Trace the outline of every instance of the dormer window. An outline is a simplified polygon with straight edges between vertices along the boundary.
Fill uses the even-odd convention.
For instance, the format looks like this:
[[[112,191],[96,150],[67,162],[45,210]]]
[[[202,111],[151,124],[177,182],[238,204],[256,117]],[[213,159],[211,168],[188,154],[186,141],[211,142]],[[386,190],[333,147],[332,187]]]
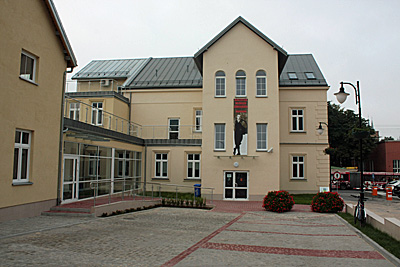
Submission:
[[[310,80],[315,79],[316,79],[316,78],[313,72],[306,72],[305,74],[306,78]]]
[[[290,80],[297,80],[298,78],[296,73],[292,72],[287,74],[289,75],[288,76]]]

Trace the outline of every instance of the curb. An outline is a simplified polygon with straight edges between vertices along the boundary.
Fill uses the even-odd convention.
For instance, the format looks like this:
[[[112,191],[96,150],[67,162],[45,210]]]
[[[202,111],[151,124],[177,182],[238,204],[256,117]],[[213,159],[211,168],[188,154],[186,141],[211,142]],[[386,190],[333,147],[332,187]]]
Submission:
[[[399,259],[393,255],[377,243],[367,236],[361,232],[361,231],[354,227],[341,217],[337,214],[335,214],[347,227],[353,231],[361,238],[375,249],[380,253],[389,261],[396,266],[400,266],[400,259]]]

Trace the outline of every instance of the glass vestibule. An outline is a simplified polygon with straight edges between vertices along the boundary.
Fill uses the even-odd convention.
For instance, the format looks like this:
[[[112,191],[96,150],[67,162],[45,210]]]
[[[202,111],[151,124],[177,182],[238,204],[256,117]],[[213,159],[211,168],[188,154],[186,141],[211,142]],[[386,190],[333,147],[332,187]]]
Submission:
[[[79,143],[65,142],[64,149],[64,164],[63,201],[82,199],[93,197],[94,195],[99,196],[131,189],[134,188],[139,188],[141,179],[141,152],[121,150],[107,147],[97,146]],[[75,170],[75,177],[76,182],[75,187],[71,186],[70,173]],[[72,157],[76,158],[76,166],[73,171],[72,164],[69,159]],[[74,192],[71,188],[76,188]],[[73,197],[68,196],[73,193]]]

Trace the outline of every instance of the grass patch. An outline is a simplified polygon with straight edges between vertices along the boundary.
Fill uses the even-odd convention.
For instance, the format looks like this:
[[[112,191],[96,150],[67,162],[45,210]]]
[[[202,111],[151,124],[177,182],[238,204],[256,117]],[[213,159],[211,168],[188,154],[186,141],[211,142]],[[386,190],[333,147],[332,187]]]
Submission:
[[[361,231],[364,234],[373,240],[388,251],[395,256],[400,259],[400,241],[397,240],[393,238],[387,234],[379,230],[368,224],[365,225],[365,227],[361,228],[358,223],[357,225],[354,225],[354,217],[347,213],[343,213],[341,212],[337,214],[340,216],[348,222],[354,227]]]
[[[311,205],[312,199],[316,194],[291,194],[296,205],[297,204]]]

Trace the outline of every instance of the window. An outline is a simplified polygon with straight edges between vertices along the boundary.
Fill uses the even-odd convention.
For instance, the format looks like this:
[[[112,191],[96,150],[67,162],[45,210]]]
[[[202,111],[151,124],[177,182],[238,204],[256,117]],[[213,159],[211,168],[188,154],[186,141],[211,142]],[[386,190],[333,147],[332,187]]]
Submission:
[[[293,73],[288,73],[288,76],[290,80],[294,80],[298,79],[297,74],[292,72]]]
[[[96,154],[92,153],[89,153],[89,158],[88,175],[92,177],[93,177],[97,175],[97,164],[98,160]]]
[[[292,179],[303,179],[305,178],[304,171],[304,156],[292,156]]]
[[[266,73],[265,71],[259,70],[256,74],[256,96],[267,96],[267,90],[266,79],[267,81]]]
[[[200,154],[188,154],[187,157],[187,178],[190,179],[200,179]]]
[[[93,102],[92,105],[92,124],[97,125],[102,125],[103,113],[103,103],[101,102]]]
[[[15,136],[14,157],[13,178],[13,182],[27,182],[29,179],[29,164],[30,158],[31,136],[31,132],[29,131],[16,130]]]
[[[202,131],[202,110],[195,110],[195,131],[200,132]]]
[[[237,96],[241,97],[246,96],[246,76],[245,72],[240,70],[236,74],[236,96]]]
[[[214,149],[217,150],[225,150],[225,124],[215,124],[215,142]]]
[[[169,139],[178,139],[179,137],[179,119],[169,119]]]
[[[225,97],[226,93],[225,92],[225,74],[223,71],[219,71],[216,73],[215,84],[215,97]]]
[[[292,109],[292,115],[291,113],[292,121],[292,126],[291,130],[294,132],[304,132],[304,110],[302,109]]]
[[[31,81],[31,82],[35,82],[36,78],[36,70],[37,58],[34,56],[28,53],[29,52],[22,51],[21,54],[20,77],[22,78]]]
[[[316,78],[313,72],[306,72],[305,75],[307,79],[316,79]]]
[[[168,178],[168,154],[166,153],[156,153],[155,156],[155,177],[158,178]]]
[[[257,124],[257,150],[267,150],[267,124],[265,123],[259,123],[261,124]]]
[[[393,160],[393,172],[400,173],[400,160]]]
[[[75,120],[79,120],[80,104],[81,103],[70,103],[70,107],[69,118]]]

